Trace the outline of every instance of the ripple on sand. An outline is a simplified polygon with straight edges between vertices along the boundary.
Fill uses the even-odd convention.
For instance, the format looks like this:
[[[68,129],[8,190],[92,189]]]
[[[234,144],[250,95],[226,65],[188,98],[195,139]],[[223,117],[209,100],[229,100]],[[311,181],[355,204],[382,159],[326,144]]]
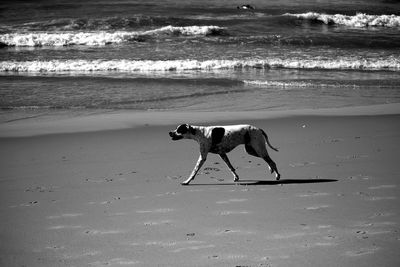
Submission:
[[[57,226],[52,226],[47,229],[52,230],[70,229],[78,229],[83,228],[83,226],[77,225],[55,225]]]
[[[324,192],[308,192],[308,193],[296,195],[299,197],[313,197],[324,196],[328,196],[331,194]]]
[[[238,229],[226,229],[222,230],[218,230],[212,233],[209,234],[217,236],[230,235],[250,235],[255,234],[255,231],[246,230]]]
[[[137,210],[136,213],[166,213],[174,211],[174,209],[170,208],[159,208],[161,209],[147,210]]]
[[[396,188],[396,185],[392,184],[388,185],[381,185],[368,187],[368,189],[373,190],[383,189]]]
[[[288,239],[293,238],[302,237],[308,234],[304,232],[293,232],[291,233],[275,234],[272,235],[272,239]]]
[[[88,235],[102,235],[115,234],[119,234],[124,233],[127,231],[119,230],[97,230],[91,229],[93,230],[86,230],[84,233]]]
[[[394,200],[398,198],[394,196],[380,196],[382,197],[374,196],[376,197],[371,197],[366,200],[372,201],[376,201],[389,200]]]
[[[243,198],[240,198],[236,199],[231,199],[219,201],[215,202],[218,204],[223,204],[236,203],[248,201],[248,199]]]
[[[324,209],[330,207],[330,205],[320,205],[318,206],[312,206],[304,208],[304,209],[309,210],[317,210]]]
[[[150,226],[165,225],[170,225],[174,222],[172,220],[166,219],[167,220],[153,221],[147,221],[143,223],[146,226]]]
[[[248,214],[251,212],[247,211],[220,211],[222,212],[218,212],[218,215],[224,216],[231,215],[239,215]]]
[[[107,261],[103,261],[103,262],[100,261],[89,263],[89,265],[96,266],[109,266],[118,265],[129,266],[134,265],[140,263],[140,262],[135,260],[123,258],[114,258]]]
[[[80,216],[84,215],[81,213],[65,213],[67,214],[56,215],[52,215],[45,217],[48,219],[54,219],[67,218],[71,218]]]
[[[372,247],[370,248],[360,248],[359,250],[351,251],[346,251],[345,254],[347,256],[353,257],[366,255],[375,253],[377,251],[381,248],[377,247]]]
[[[170,252],[176,253],[183,252],[181,251],[193,250],[197,250],[204,249],[213,248],[216,246],[212,244],[209,244],[207,245],[190,246],[186,247],[178,248],[174,250],[173,250]]]

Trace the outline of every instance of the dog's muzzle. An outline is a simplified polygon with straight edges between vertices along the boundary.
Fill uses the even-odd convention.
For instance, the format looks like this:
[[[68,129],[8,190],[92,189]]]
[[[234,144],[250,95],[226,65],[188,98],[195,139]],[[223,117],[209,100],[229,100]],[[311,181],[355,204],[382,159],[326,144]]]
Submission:
[[[169,134],[172,139],[172,140],[176,141],[177,140],[183,139],[183,136],[181,135],[179,135],[175,132],[169,132]]]

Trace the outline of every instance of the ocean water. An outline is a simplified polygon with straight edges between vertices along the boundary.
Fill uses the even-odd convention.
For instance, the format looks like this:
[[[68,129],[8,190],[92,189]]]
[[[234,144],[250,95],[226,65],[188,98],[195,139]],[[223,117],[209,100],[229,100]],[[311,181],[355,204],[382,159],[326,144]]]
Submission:
[[[395,0],[268,0],[233,1],[229,0],[115,0],[111,1],[73,0],[14,1],[8,0],[0,2],[0,114],[3,122],[18,114],[45,114],[61,112],[84,112],[125,109],[134,110],[233,110],[237,111],[340,107],[400,102],[400,2]],[[256,9],[249,10],[237,9],[241,4],[252,4]]]

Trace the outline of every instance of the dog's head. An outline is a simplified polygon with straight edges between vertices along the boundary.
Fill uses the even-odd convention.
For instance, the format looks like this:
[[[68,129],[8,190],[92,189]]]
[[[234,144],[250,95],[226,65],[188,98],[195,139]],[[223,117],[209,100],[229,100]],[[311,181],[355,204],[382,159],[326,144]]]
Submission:
[[[170,136],[174,141],[182,139],[192,139],[192,137],[196,134],[196,130],[190,125],[186,124],[182,124],[178,126],[174,131],[170,132],[169,133]]]

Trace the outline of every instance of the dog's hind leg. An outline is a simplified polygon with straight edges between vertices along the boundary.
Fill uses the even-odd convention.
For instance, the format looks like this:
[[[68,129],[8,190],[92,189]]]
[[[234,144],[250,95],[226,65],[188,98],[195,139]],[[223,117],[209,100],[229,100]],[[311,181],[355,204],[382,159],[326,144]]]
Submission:
[[[274,173],[275,171],[276,179],[277,180],[279,180],[281,175],[280,174],[278,170],[275,162],[270,158],[268,154],[266,154],[263,158],[267,163],[269,166],[271,173]]]
[[[259,156],[255,150],[251,145],[247,144],[245,144],[245,151],[250,155],[257,157],[259,157]]]
[[[222,158],[229,168],[234,176],[234,180],[235,182],[239,181],[239,177],[235,171],[235,169],[231,164],[229,160],[229,159],[225,153],[221,154],[219,154],[221,158]]]
[[[250,154],[251,155],[256,156],[262,158],[266,161],[271,172],[272,173],[276,172],[275,173],[276,177],[276,181],[280,179],[280,174],[277,168],[276,164],[270,157],[267,150],[265,141],[261,131],[257,131],[259,132],[253,132],[253,136],[252,137],[249,141],[245,146],[246,152]],[[275,148],[272,149],[276,150]]]

